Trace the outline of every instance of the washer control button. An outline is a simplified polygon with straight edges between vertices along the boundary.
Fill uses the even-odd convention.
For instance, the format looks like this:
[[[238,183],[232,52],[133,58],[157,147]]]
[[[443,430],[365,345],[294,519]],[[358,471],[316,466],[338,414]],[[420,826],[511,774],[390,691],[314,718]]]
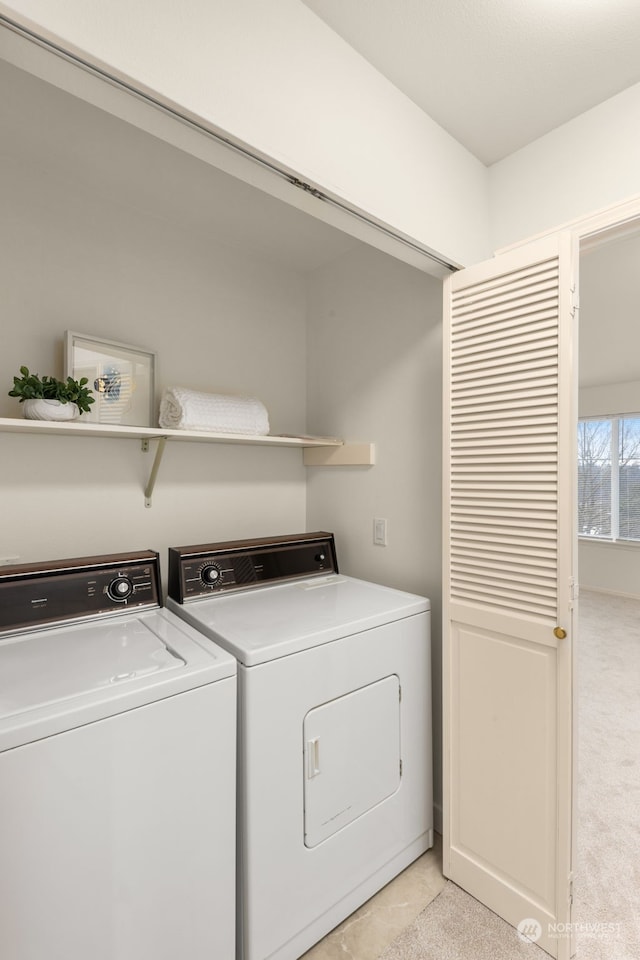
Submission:
[[[207,563],[200,568],[200,578],[204,585],[214,587],[221,581],[222,577],[221,571],[217,564],[213,563]]]
[[[124,601],[128,599],[133,592],[133,583],[127,576],[119,576],[112,580],[108,587],[108,594],[114,601]]]

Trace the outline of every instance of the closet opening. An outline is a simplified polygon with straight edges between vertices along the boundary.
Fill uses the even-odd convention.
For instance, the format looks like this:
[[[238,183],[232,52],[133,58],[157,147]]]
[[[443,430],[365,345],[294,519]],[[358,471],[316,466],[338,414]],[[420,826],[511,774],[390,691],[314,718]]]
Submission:
[[[576,647],[577,671],[577,843],[574,921],[578,926],[578,960],[602,956],[601,951],[638,942],[636,865],[640,856],[640,835],[636,797],[640,791],[640,771],[638,767],[640,702],[636,683],[640,672],[640,514],[640,342],[637,323],[640,283],[637,266],[640,261],[640,220],[631,220],[584,238],[580,245],[580,291],[578,381],[578,523],[579,629]],[[592,935],[581,932],[589,923]]]

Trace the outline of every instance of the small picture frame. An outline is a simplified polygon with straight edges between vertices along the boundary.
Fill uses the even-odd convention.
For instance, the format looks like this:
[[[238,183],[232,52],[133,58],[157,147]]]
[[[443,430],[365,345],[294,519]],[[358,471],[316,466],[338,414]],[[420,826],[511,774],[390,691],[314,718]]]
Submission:
[[[156,354],[141,348],[115,341],[107,340],[71,331],[65,331],[65,378],[70,376],[77,381],[86,376],[95,400],[89,412],[83,416],[83,422],[92,422],[101,424],[150,427],[155,425],[155,376]]]

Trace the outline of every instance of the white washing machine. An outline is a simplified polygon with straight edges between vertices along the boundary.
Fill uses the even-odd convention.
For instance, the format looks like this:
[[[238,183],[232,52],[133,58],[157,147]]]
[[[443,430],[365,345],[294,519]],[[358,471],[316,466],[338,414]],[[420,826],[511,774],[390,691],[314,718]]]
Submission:
[[[427,599],[338,574],[333,535],[322,533],[175,548],[169,551],[169,607],[238,660],[239,740],[239,910],[238,955],[243,960],[294,960],[433,844],[431,743],[430,606]]]
[[[147,552],[0,568],[0,956],[9,960],[208,960],[232,960],[235,954],[236,666],[234,658],[161,607],[157,553]]]

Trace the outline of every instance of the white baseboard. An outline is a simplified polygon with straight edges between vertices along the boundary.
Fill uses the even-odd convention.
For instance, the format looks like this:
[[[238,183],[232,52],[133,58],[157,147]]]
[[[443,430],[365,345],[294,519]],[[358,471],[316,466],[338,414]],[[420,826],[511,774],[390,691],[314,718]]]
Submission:
[[[611,590],[606,588],[590,586],[583,586],[581,585],[579,589],[580,593],[585,592],[600,594],[635,600],[640,600],[640,594],[629,593]]]

